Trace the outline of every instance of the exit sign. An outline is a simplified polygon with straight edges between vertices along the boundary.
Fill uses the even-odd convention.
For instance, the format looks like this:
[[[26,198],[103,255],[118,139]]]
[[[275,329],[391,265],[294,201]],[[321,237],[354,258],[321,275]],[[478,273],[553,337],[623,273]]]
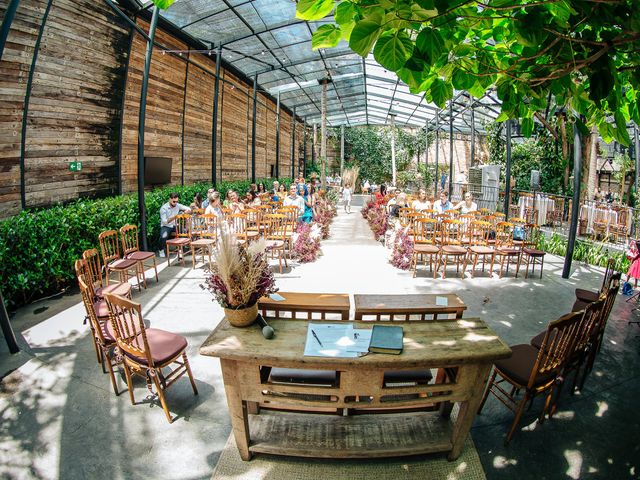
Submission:
[[[73,161],[75,162],[70,162],[69,166],[69,170],[73,172],[80,171],[82,170],[82,162],[78,161]]]

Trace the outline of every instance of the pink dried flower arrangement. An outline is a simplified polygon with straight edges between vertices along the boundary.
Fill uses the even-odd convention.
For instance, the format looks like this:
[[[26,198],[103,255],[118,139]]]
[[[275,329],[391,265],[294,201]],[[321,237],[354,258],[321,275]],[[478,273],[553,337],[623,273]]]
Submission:
[[[414,244],[412,239],[408,232],[408,227],[406,228],[401,228],[396,231],[395,237],[393,243],[393,249],[390,262],[394,266],[403,270],[409,270],[411,266],[411,262],[413,254],[413,246]]]
[[[320,244],[320,234],[317,230],[320,228],[303,222],[299,223],[294,237],[293,252],[293,256],[298,259],[302,263],[306,263],[315,261],[318,255]]]
[[[378,207],[374,206],[369,209],[366,217],[376,239],[379,240],[384,237],[384,235],[388,227],[388,215],[385,211],[383,207]]]

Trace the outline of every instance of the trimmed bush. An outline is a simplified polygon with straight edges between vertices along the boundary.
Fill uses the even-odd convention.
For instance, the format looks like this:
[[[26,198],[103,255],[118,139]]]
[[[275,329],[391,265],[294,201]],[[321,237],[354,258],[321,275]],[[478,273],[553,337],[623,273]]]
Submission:
[[[55,293],[75,284],[74,261],[81,256],[83,251],[90,248],[99,248],[98,236],[103,230],[118,229],[128,223],[139,225],[137,193],[94,200],[81,199],[65,205],[56,205],[51,208],[26,210],[15,216],[0,222],[0,274],[3,296],[8,307],[14,309],[41,297]],[[154,251],[159,248],[160,208],[167,200],[170,192],[178,192],[181,204],[189,205],[198,191],[204,196],[211,184],[201,183],[187,186],[169,186],[145,193],[147,220],[147,234],[149,249]],[[251,182],[245,181],[220,182],[217,187],[223,197],[230,188],[243,194],[248,190]],[[273,180],[264,179],[257,181],[265,183],[265,187],[271,188]],[[284,179],[279,182],[289,185],[292,179]]]

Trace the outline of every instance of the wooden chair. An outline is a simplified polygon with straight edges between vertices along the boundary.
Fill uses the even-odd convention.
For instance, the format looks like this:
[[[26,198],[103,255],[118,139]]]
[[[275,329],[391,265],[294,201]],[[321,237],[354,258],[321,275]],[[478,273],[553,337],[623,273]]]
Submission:
[[[588,290],[577,288],[575,291],[576,300],[572,308],[573,311],[580,310],[586,307],[587,304],[597,301],[599,297],[609,289],[614,273],[615,259],[609,257],[603,278],[602,284],[600,290],[595,292]]]
[[[298,221],[298,208],[295,206],[282,206],[278,209],[277,213],[285,215],[287,220],[288,225],[287,232],[287,239],[289,255],[289,258],[292,259],[293,243],[293,234],[296,230],[297,225]]]
[[[280,274],[282,274],[282,262],[284,259],[285,267],[288,267],[285,252],[288,240],[288,230],[289,224],[285,215],[281,214],[266,214],[263,219],[265,228],[264,235],[266,242],[266,250],[271,254],[271,258],[274,258],[274,254],[277,252],[278,257]]]
[[[140,304],[119,296],[107,293],[105,296],[117,344],[123,355],[123,365],[127,381],[131,401],[135,406],[135,401],[133,389],[132,374],[137,374],[145,378],[148,387],[151,392],[154,384],[163,409],[169,422],[173,421],[168,409],[165,398],[164,391],[172,385],[182,376],[186,373],[189,377],[194,394],[199,394],[191,371],[186,353],[187,341],[183,336],[155,328],[147,328],[144,323]],[[173,368],[165,375],[164,370],[170,366]]]
[[[616,243],[620,241],[621,236],[624,242],[626,242],[629,236],[628,222],[628,218],[630,215],[630,208],[625,207],[621,207],[617,209],[617,222],[610,225],[609,233]]]
[[[115,272],[119,275],[120,283],[127,283],[131,275],[136,277],[138,289],[141,290],[141,274],[139,265],[137,260],[131,259],[123,259],[120,254],[118,238],[118,232],[115,230],[109,230],[99,233],[99,241],[102,253],[102,259],[105,266],[106,278],[106,284],[109,284],[110,276],[110,272]]]
[[[463,267],[460,278],[464,278],[464,267],[467,265],[465,261],[467,253],[467,249],[461,245],[461,232],[463,228],[463,221],[449,219],[442,222],[441,236],[442,235],[441,246],[436,268],[434,272],[434,278],[436,278],[437,273],[441,265],[443,266],[442,278],[445,279],[447,265],[449,258],[453,259],[456,265],[456,272],[459,272],[461,263]]]
[[[190,232],[191,236],[190,246],[192,259],[192,269],[195,269],[197,255],[200,254],[203,265],[205,262],[205,255],[208,256],[210,266],[212,262],[211,250],[215,247],[217,239],[217,217],[211,213],[207,215],[199,215],[193,218]]]
[[[413,277],[416,277],[418,257],[422,257],[426,268],[426,261],[425,257],[428,257],[430,271],[433,271],[433,262],[438,260],[438,256],[440,251],[440,247],[436,245],[436,234],[438,230],[438,222],[434,219],[422,217],[414,219],[414,245],[412,257],[412,261]]]
[[[118,389],[116,379],[114,373],[114,366],[120,365],[112,349],[115,347],[115,339],[113,335],[113,331],[109,329],[109,316],[105,301],[100,301],[100,307],[97,307],[98,302],[94,302],[89,284],[84,274],[78,275],[78,282],[83,302],[90,325],[94,347],[96,351],[97,359],[100,364],[104,373],[109,373],[112,386],[116,395],[120,393]],[[105,364],[108,369],[105,371]],[[98,308],[103,311],[98,312]]]
[[[92,297],[96,300],[102,300],[105,293],[115,293],[130,298],[131,296],[132,285],[127,282],[123,283],[109,284],[103,281],[103,268],[101,262],[99,253],[97,249],[88,249],[83,252],[82,259],[84,262],[79,266],[83,269],[79,271],[76,267],[76,274],[85,273],[85,280],[92,293]]]
[[[482,221],[475,221],[471,223],[471,229],[470,244],[464,270],[466,270],[467,263],[472,262],[471,273],[472,278],[474,278],[477,264],[480,258],[482,258],[482,271],[485,272],[485,266],[488,257],[490,264],[490,272],[492,271],[495,253],[495,249],[489,246],[489,237],[492,230],[492,225],[490,222]]]
[[[542,276],[544,265],[544,259],[546,254],[543,250],[539,250],[537,247],[540,236],[540,231],[538,226],[534,224],[527,224],[524,226],[525,236],[522,246],[522,250],[521,259],[524,258],[526,263],[525,278],[528,278],[530,264],[532,276],[535,271],[535,266],[540,264],[540,279]]]
[[[145,271],[146,267],[153,267],[155,274],[156,281],[158,282],[158,276],[155,252],[141,251],[139,247],[138,229],[136,225],[128,224],[120,228],[120,236],[123,252],[123,258],[136,260],[143,278],[145,287],[146,289],[146,278]],[[144,263],[151,261],[150,265]]]
[[[170,267],[170,257],[172,249],[176,249],[177,257],[184,267],[184,254],[187,248],[190,252],[191,237],[190,239],[190,232],[192,216],[188,214],[180,214],[175,217],[176,231],[176,236],[167,240],[166,243],[166,254],[168,265]]]
[[[231,232],[240,244],[244,244],[258,238],[260,234],[257,230],[248,230],[248,224],[247,217],[243,212],[238,214],[233,214],[227,215],[226,220],[228,224],[230,232]]]
[[[506,270],[507,274],[511,261],[514,260],[516,267],[516,272],[515,277],[517,278],[519,271],[520,264],[521,248],[513,245],[513,234],[514,224],[507,222],[499,222],[496,226],[495,251],[495,258],[500,261],[500,272],[499,277],[502,278],[505,261],[506,261],[507,266]]]
[[[520,209],[518,205],[513,205],[513,204],[509,206],[509,218],[516,217],[518,217]]]
[[[546,394],[545,403],[538,419],[541,423],[550,407],[555,384],[573,350],[574,340],[579,330],[583,315],[583,311],[570,313],[550,323],[545,333],[540,350],[529,344],[516,345],[511,347],[513,354],[509,359],[501,360],[494,364],[494,369],[478,411],[481,411],[490,393],[494,395],[506,406],[516,414],[507,434],[505,443],[509,443],[521,418],[525,405],[536,396]],[[519,401],[517,397],[522,389],[525,393]],[[501,384],[506,382],[509,386],[504,388]]]
[[[593,224],[594,238],[598,238],[600,236],[604,237],[608,236],[610,224],[610,213],[608,209],[602,208],[597,208],[594,213]]]
[[[460,233],[459,237],[462,245],[468,246],[470,244],[471,230],[471,223],[476,220],[476,216],[473,214],[462,214],[457,217],[463,224]]]

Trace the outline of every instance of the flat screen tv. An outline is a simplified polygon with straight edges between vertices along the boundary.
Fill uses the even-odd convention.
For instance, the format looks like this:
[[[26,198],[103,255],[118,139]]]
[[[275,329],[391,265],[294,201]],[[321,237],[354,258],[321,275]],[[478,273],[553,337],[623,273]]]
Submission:
[[[171,181],[172,158],[168,157],[145,157],[145,167],[144,171],[145,179],[145,185],[156,185],[169,184]]]

